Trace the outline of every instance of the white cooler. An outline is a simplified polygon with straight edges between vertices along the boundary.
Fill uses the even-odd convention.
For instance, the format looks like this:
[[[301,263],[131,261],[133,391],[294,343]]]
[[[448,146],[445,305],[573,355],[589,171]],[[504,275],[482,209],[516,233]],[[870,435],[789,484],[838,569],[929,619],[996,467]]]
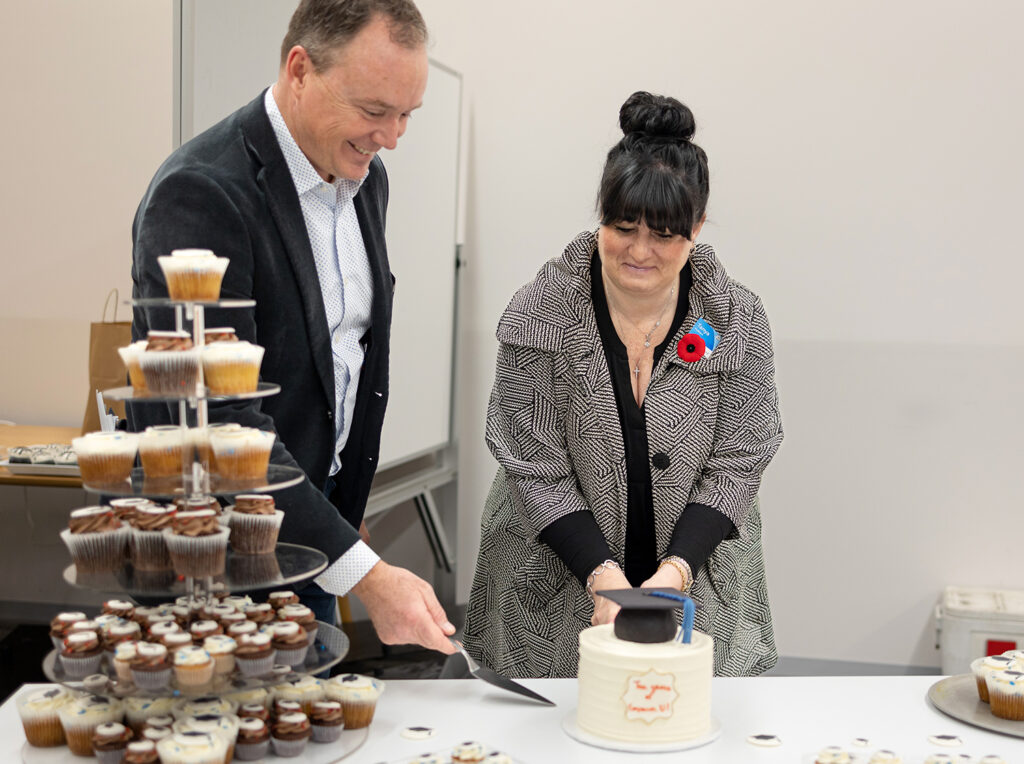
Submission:
[[[1000,653],[1013,649],[1024,649],[1024,591],[987,589],[947,586],[941,601],[936,607],[937,646],[941,649],[942,673],[948,675],[967,673],[972,660],[978,657]]]

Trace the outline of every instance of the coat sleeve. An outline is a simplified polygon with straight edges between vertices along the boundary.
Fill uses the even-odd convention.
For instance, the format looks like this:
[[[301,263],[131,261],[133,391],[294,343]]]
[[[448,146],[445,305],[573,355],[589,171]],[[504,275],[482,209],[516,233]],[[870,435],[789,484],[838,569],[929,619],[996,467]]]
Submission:
[[[564,408],[559,403],[554,382],[556,353],[502,342],[498,352],[495,379],[489,402],[486,429],[486,439],[491,452],[504,470],[518,514],[533,537],[554,521],[573,512],[590,510],[580,490],[566,442]]]
[[[152,186],[141,204],[133,228],[133,277],[135,297],[167,297],[167,286],[156,258],[175,249],[192,247],[205,248],[231,259],[222,283],[221,298],[253,298],[254,260],[248,221],[233,199],[212,176],[193,170],[180,170],[164,177]],[[321,549],[332,562],[359,540],[358,532],[341,517],[336,507],[306,477],[300,485],[275,494],[278,506],[286,512],[279,539]],[[262,410],[258,399],[209,406],[210,422],[233,422],[276,433],[274,419]],[[256,342],[256,324],[252,308],[226,311],[210,310],[206,312],[207,326],[232,325],[240,339]],[[166,407],[149,404],[136,404],[129,406],[129,422],[135,431],[154,424],[176,423],[176,404]],[[147,329],[173,329],[173,317],[167,308],[134,309],[134,335],[145,338]],[[279,438],[274,443],[270,463],[298,467],[299,466]]]
[[[718,415],[711,453],[696,482],[689,501],[716,508],[727,516],[741,532],[759,487],[762,474],[782,442],[783,432],[774,377],[774,362],[771,333],[766,314],[759,299],[754,298],[750,330],[741,368],[726,374],[720,384]]]

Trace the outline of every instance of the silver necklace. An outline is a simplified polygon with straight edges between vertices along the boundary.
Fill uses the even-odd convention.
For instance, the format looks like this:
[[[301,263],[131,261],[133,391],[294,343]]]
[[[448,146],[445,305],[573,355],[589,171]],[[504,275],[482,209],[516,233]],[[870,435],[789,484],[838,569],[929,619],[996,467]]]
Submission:
[[[666,311],[674,296],[674,285],[670,289],[670,294],[658,318],[649,332],[645,332],[644,349],[651,347],[651,338],[654,333],[659,327]],[[638,357],[633,372],[638,382],[640,370]]]

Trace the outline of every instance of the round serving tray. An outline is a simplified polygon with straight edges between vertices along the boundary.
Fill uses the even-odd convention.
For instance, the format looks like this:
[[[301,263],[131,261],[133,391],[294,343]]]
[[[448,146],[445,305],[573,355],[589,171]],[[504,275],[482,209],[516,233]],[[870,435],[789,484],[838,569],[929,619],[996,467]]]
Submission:
[[[156,307],[199,306],[230,309],[255,307],[256,303],[255,299],[222,299],[211,301],[199,301],[173,300],[169,298],[134,298],[136,299],[125,300],[123,304],[141,307]]]
[[[991,731],[1024,739],[1024,721],[1016,721],[999,718],[993,715],[988,704],[981,701],[978,695],[976,681],[972,674],[963,674],[944,678],[931,686],[927,693],[928,700],[941,712],[965,723]]]
[[[111,681],[109,690],[96,694],[109,694],[117,697],[140,696],[162,697],[166,696],[185,697],[198,697],[208,695],[218,695],[277,685],[297,680],[306,674],[316,674],[326,671],[341,661],[347,653],[350,645],[347,634],[335,627],[318,621],[317,637],[309,649],[303,666],[293,667],[292,673],[262,677],[245,677],[236,669],[230,674],[214,677],[210,683],[195,687],[179,687],[173,675],[168,686],[160,691],[140,690],[133,684],[118,681],[109,654],[105,654],[101,661],[98,673],[106,675]],[[81,680],[70,680],[65,674],[57,655],[57,651],[53,650],[44,658],[42,666],[44,674],[49,680],[77,690],[84,690]]]
[[[247,393],[221,394],[210,393],[207,388],[202,388],[198,395],[180,394],[176,395],[145,392],[141,393],[136,391],[130,386],[125,386],[103,390],[102,395],[106,401],[159,402],[193,401],[204,400],[211,402],[216,402],[255,399],[275,395],[281,391],[280,385],[266,382],[259,382],[256,391]]]
[[[309,579],[326,569],[329,559],[319,550],[295,544],[278,543],[274,553],[259,555],[237,554],[229,547],[226,554],[225,574],[207,579],[217,591],[243,592],[269,588],[277,588]],[[117,571],[105,573],[79,573],[73,563],[63,571],[63,580],[75,587],[105,592],[119,592],[142,597],[174,597],[190,595],[189,580],[170,569],[151,571],[136,570],[129,562]]]
[[[368,738],[369,727],[351,730],[343,730],[338,740],[329,744],[318,744],[310,740],[300,759],[278,757],[271,752],[261,759],[262,762],[291,762],[300,761],[304,764],[332,764],[350,755],[359,749]],[[66,746],[50,748],[37,748],[30,746],[27,742],[23,744],[21,754],[23,764],[79,764],[85,760],[71,754]]]
[[[191,475],[155,479],[147,477],[141,467],[133,469],[129,478],[117,483],[82,483],[85,490],[114,497],[125,497],[174,498],[183,492],[187,496],[194,494],[209,494],[227,496],[243,493],[261,493],[284,489],[299,484],[305,477],[305,473],[298,467],[270,464],[264,478],[240,480],[213,474],[209,476],[209,487],[203,484],[195,486]]]

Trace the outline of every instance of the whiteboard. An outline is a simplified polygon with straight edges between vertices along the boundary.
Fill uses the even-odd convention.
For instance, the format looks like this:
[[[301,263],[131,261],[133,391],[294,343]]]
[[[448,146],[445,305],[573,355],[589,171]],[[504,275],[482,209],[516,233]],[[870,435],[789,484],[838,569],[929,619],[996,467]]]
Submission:
[[[451,438],[452,374],[455,310],[459,135],[461,108],[461,76],[432,60],[423,107],[415,112],[397,149],[380,154],[388,171],[390,191],[386,233],[391,270],[397,278],[391,341],[390,398],[381,442],[380,465],[381,470],[446,446]],[[277,80],[281,41],[298,0],[181,0],[179,45],[178,130],[182,143],[252,100],[264,88]]]

